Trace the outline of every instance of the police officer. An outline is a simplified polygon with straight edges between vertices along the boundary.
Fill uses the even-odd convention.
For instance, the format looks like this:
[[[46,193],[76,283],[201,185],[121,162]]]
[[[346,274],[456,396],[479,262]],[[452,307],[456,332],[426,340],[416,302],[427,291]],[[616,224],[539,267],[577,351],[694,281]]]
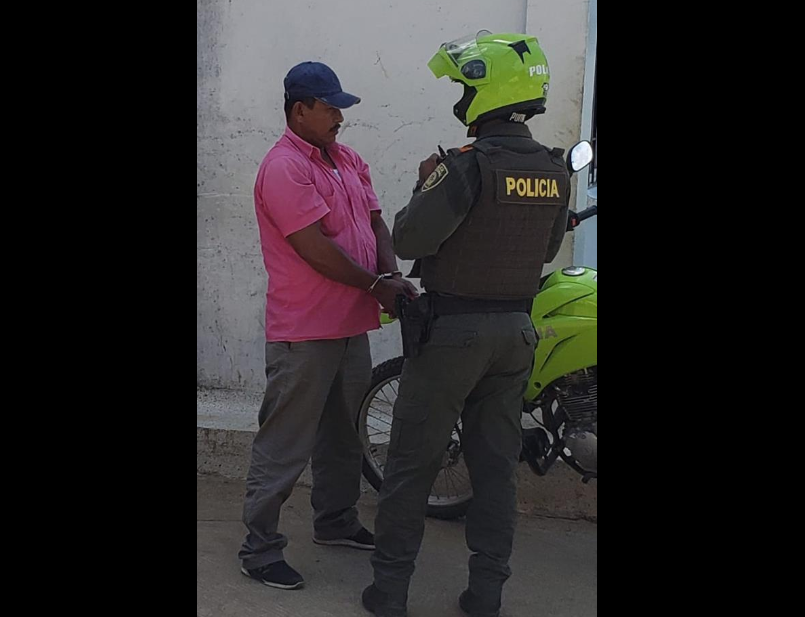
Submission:
[[[437,78],[445,76],[464,85],[464,95],[452,110],[475,140],[471,145],[423,160],[412,200],[396,217],[393,232],[394,250],[402,259],[416,259],[425,293],[416,302],[418,319],[417,345],[406,350],[375,528],[374,583],[363,592],[363,605],[380,617],[405,617],[409,582],[422,539],[428,497],[457,420],[463,421],[462,445],[474,495],[466,520],[466,539],[470,551],[468,588],[458,600],[463,611],[473,617],[499,616],[502,588],[511,573],[509,565],[515,522],[515,470],[520,455],[522,399],[533,364],[537,337],[529,316],[544,264],[555,258],[568,225],[569,177],[560,150],[548,148],[533,140],[525,120],[544,112],[550,77],[546,57],[533,36],[483,33],[442,45],[428,65]]]

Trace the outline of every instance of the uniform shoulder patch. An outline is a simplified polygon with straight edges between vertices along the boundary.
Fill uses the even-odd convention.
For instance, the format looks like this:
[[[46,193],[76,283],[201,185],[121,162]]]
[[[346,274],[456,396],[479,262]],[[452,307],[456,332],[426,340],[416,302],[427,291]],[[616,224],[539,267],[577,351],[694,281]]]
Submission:
[[[459,156],[474,149],[472,144],[469,144],[459,148],[452,148],[448,150],[448,154],[455,156]]]
[[[422,192],[425,192],[439,185],[447,176],[449,172],[448,169],[444,163],[440,163],[422,186]]]

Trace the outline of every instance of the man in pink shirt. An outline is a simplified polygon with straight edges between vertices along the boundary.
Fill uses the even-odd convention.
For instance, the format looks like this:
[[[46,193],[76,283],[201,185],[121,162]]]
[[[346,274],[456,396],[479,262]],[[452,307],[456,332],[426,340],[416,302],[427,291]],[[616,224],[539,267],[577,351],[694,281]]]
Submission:
[[[266,311],[266,392],[259,414],[260,427],[254,440],[243,517],[248,533],[239,554],[243,573],[277,589],[298,589],[305,581],[283,558],[287,540],[278,530],[280,510],[311,457],[313,475],[314,543],[374,550],[374,536],[359,522],[355,505],[360,493],[362,447],[356,429],[356,416],[372,372],[367,331],[379,328],[380,307],[393,314],[397,294],[416,295],[415,287],[401,278],[388,229],[382,218],[367,164],[351,149],[335,142],[343,117],[341,111],[361,101],[343,90],[335,73],[323,63],[306,62],[292,68],[284,80],[287,130],[266,156],[258,172],[255,187],[255,204],[265,265],[269,276]]]

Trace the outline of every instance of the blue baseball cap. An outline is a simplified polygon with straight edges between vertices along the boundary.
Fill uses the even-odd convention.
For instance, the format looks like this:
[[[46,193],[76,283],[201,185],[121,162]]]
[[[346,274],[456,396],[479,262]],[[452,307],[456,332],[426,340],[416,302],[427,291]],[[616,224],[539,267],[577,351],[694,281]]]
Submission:
[[[304,62],[297,65],[290,70],[284,80],[285,98],[290,99],[314,98],[339,109],[346,109],[362,100],[358,97],[343,91],[338,78],[332,69],[322,63],[316,62]]]

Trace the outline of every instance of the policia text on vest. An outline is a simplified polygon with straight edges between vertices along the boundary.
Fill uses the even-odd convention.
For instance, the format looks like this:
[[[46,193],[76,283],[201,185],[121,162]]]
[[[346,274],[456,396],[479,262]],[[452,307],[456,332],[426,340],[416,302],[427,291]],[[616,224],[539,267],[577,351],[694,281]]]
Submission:
[[[528,172],[509,170],[496,170],[498,186],[497,190],[498,200],[504,203],[531,205],[564,205],[566,178],[563,174],[554,172]]]

